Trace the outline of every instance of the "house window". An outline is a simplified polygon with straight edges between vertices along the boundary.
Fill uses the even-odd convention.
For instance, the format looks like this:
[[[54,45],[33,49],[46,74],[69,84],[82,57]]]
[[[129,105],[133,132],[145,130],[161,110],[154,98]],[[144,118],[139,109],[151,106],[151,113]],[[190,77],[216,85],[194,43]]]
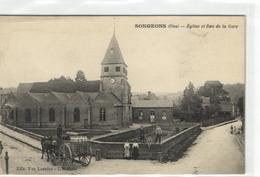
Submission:
[[[153,123],[155,122],[155,113],[156,112],[152,111],[150,113],[150,122]]]
[[[116,68],[116,72],[120,72],[120,67],[118,65]]]
[[[49,111],[49,122],[55,122],[55,109],[54,108],[50,108]]]
[[[162,120],[167,120],[167,115],[165,111],[162,113]]]
[[[141,110],[139,113],[139,120],[143,120],[143,112]]]
[[[104,67],[104,72],[109,72],[109,67]]]
[[[74,122],[79,122],[80,120],[80,109],[79,108],[75,108],[73,114],[74,118]]]
[[[106,109],[104,108],[100,108],[100,121],[105,121],[106,119]]]
[[[31,116],[31,109],[25,109],[25,121],[26,123],[30,123],[32,121]]]

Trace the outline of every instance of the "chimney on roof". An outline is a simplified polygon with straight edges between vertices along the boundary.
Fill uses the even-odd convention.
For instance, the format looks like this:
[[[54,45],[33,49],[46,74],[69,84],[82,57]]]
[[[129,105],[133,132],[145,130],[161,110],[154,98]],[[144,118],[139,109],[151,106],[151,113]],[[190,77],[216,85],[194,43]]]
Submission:
[[[151,91],[148,91],[148,99],[150,100],[152,96],[152,95]]]

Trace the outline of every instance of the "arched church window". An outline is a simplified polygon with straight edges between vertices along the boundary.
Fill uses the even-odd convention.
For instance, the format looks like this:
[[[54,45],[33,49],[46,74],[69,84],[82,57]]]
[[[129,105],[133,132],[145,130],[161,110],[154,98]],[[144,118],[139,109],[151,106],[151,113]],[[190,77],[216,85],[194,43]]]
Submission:
[[[50,108],[49,111],[49,122],[55,122],[55,109],[54,108]]]
[[[109,72],[109,67],[104,67],[104,72]]]
[[[101,109],[100,107],[100,121],[105,121],[106,119],[106,109],[102,107]]]
[[[32,121],[31,116],[31,109],[25,109],[25,121],[26,123],[30,123]]]
[[[9,117],[11,121],[14,117],[14,110],[11,110],[10,113]]]
[[[79,108],[75,108],[73,114],[74,118],[74,122],[79,122],[80,120],[80,109]]]

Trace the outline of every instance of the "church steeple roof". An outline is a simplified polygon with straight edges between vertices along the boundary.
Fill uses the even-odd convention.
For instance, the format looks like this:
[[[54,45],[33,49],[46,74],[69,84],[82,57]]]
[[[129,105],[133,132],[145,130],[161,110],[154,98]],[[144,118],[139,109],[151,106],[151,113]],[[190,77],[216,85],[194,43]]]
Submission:
[[[126,64],[123,58],[118,42],[116,38],[115,32],[115,30],[111,39],[108,47],[106,51],[106,53],[103,60],[101,64],[103,65],[110,64],[122,64],[126,65]]]

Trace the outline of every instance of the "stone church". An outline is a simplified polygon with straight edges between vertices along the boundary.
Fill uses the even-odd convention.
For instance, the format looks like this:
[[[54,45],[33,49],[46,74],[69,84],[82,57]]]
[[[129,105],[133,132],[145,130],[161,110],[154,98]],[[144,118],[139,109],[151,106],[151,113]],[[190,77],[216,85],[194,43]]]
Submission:
[[[101,80],[80,82],[66,79],[56,79],[46,82],[24,83],[20,83],[17,89],[17,93],[11,93],[1,109],[2,121],[9,124],[24,128],[54,128],[61,124],[66,128],[86,128],[109,129],[116,129],[129,126],[132,122],[131,92],[131,88],[128,82],[127,73],[127,66],[123,58],[115,33],[113,34],[101,65]]]

